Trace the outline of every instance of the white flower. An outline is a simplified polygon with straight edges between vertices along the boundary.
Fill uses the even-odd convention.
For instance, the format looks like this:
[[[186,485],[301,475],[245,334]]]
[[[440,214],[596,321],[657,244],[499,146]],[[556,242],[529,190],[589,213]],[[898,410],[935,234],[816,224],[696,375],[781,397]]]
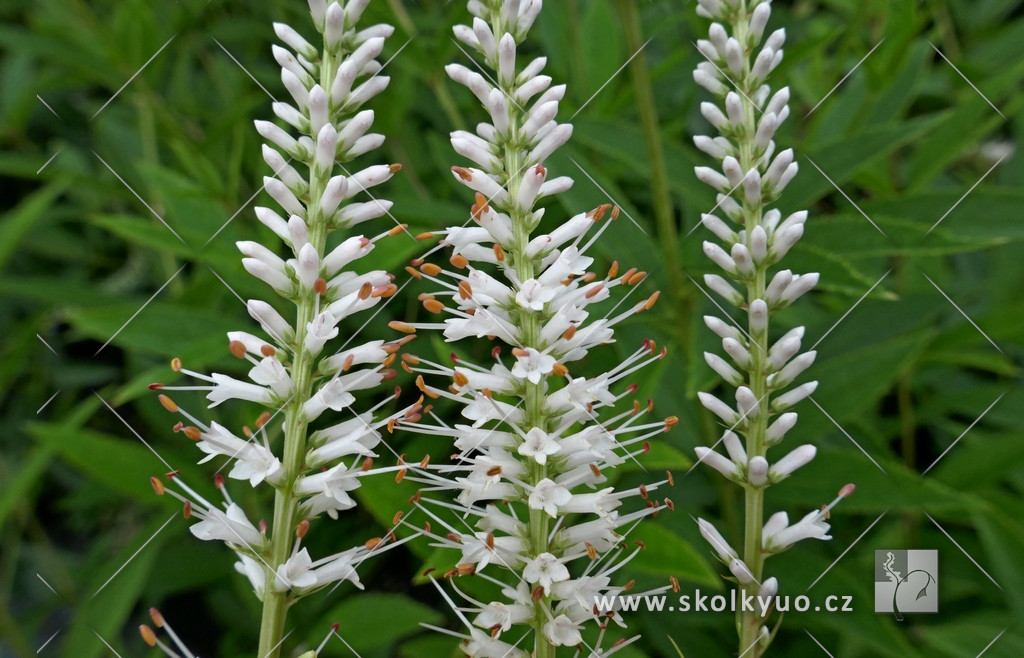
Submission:
[[[266,446],[250,441],[243,440],[233,435],[216,422],[212,422],[208,431],[203,433],[197,446],[209,455],[198,463],[204,463],[221,454],[236,460],[228,476],[235,479],[248,479],[254,487],[264,480],[274,483],[279,480],[283,470],[281,463]]]
[[[547,463],[548,456],[556,454],[560,451],[560,446],[554,437],[540,429],[535,427],[528,432],[517,449],[518,454],[528,457],[532,457],[537,463],[543,465]]]
[[[244,554],[238,554],[239,561],[234,563],[234,567],[237,572],[245,576],[249,581],[251,586],[256,594],[258,599],[263,600],[263,595],[266,583],[266,575],[263,565],[252,558]]]
[[[545,595],[549,594],[552,584],[563,581],[568,580],[570,576],[567,568],[557,557],[550,553],[543,553],[527,563],[523,571],[523,577],[531,584],[539,585],[543,588]]]
[[[536,384],[545,376],[552,372],[556,363],[555,359],[549,355],[541,353],[533,348],[527,348],[516,351],[516,362],[511,371],[512,376],[522,379],[526,379],[532,383]]]
[[[211,508],[204,512],[197,510],[192,511],[203,520],[190,527],[190,532],[198,538],[206,541],[213,540],[223,541],[229,544],[255,551],[264,544],[264,537],[248,519],[243,510],[236,504],[232,503],[227,506],[226,511],[222,512],[216,508]]]
[[[516,293],[515,298],[516,303],[521,307],[533,310],[542,310],[545,304],[551,301],[558,292],[554,289],[543,285],[536,279],[528,279],[521,284],[520,290]]]
[[[556,517],[560,507],[565,505],[574,497],[566,487],[559,485],[549,478],[545,478],[536,484],[529,496],[529,506],[533,509],[543,510],[551,517]]]
[[[571,619],[565,615],[560,615],[545,624],[543,630],[546,637],[556,646],[574,646],[582,643],[582,637],[580,633],[580,626]]]
[[[475,624],[485,629],[497,629],[503,632],[509,630],[514,623],[524,623],[533,617],[534,612],[531,606],[520,604],[508,604],[498,601],[493,601],[484,606],[474,620]]]
[[[795,524],[789,525],[785,512],[780,512],[772,516],[762,530],[764,551],[773,552],[779,552],[804,539],[818,539],[823,540],[832,539],[828,533],[830,526],[824,520],[824,515],[820,511],[816,510],[809,513]]]
[[[299,589],[311,587],[317,584],[317,577],[311,572],[312,561],[306,549],[303,548],[278,567],[273,584],[275,590],[280,591],[291,589]]]

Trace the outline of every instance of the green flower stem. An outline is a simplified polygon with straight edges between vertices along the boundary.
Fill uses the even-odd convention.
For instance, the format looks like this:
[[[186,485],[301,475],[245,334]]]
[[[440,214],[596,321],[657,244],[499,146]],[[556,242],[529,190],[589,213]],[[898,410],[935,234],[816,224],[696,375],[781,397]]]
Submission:
[[[294,340],[291,346],[294,357],[290,371],[293,387],[293,395],[284,412],[285,431],[283,457],[284,480],[276,489],[270,549],[266,559],[267,564],[259,647],[257,658],[279,658],[288,607],[291,603],[287,592],[273,591],[277,568],[289,559],[294,540],[294,533],[299,522],[299,502],[294,490],[296,482],[305,472],[305,458],[308,433],[308,424],[303,411],[304,404],[312,397],[315,362],[315,358],[304,346],[308,326],[315,317],[317,304],[316,293],[309,289],[297,302]],[[307,209],[308,239],[318,252],[324,254],[328,230],[327,222],[319,203],[332,174],[331,170],[319,171],[313,164],[314,158],[311,154],[308,197],[304,199]],[[321,62],[320,85],[329,90],[340,59],[339,55],[325,52]]]
[[[767,320],[764,327],[756,332],[752,322],[748,326],[752,364],[749,371],[748,385],[758,403],[759,411],[755,417],[749,419],[746,437],[746,450],[748,459],[766,456],[765,438],[768,421],[769,402],[765,361],[769,352]],[[762,578],[764,561],[762,534],[764,510],[764,487],[745,486],[744,503],[744,528],[743,559],[754,577],[753,581],[743,588],[750,594],[756,595]],[[749,58],[745,58],[744,69],[739,91],[744,112],[744,122],[737,140],[739,150],[738,158],[742,171],[746,172],[757,168],[754,138],[757,127],[756,109],[749,99],[756,90],[749,85],[750,71]],[[756,612],[744,610],[741,615],[739,634],[739,654],[753,658],[763,655],[764,649],[759,646],[750,649],[758,641],[762,620]],[[764,202],[760,199],[755,203],[750,203],[744,198],[742,203],[745,230],[748,237],[761,222]],[[757,264],[754,277],[747,285],[747,302],[765,298],[766,278],[766,267]],[[749,25],[749,14],[744,3],[735,25],[734,37],[742,44],[746,44]]]
[[[514,252],[508,255],[521,282],[535,278],[537,266],[535,260],[524,256],[533,226],[530,214],[510,206],[512,224]],[[516,144],[523,119],[522,113],[515,103],[510,103],[511,143],[507,145],[502,159],[507,177],[506,187],[510,199],[516,199],[524,176],[523,150]],[[547,420],[544,413],[544,402],[546,395],[546,384],[543,380],[535,384],[526,381],[523,407],[527,425],[547,431]],[[535,658],[555,658],[555,647],[549,643],[542,631],[550,616],[550,596],[545,596],[535,602],[535,616],[532,624],[535,638]],[[529,541],[533,557],[548,552],[549,516],[542,510],[530,509],[529,514]],[[541,321],[540,312],[523,309],[518,314],[520,333],[523,347],[538,347]],[[535,485],[548,476],[547,467],[531,460],[528,485]],[[513,89],[503,87],[503,91],[509,99],[514,98]],[[503,26],[496,24],[494,28],[499,31]]]

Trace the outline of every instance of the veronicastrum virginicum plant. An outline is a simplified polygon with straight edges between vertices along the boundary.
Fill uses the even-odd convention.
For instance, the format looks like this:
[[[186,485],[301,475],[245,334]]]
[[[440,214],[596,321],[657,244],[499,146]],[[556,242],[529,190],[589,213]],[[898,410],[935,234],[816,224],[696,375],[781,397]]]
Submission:
[[[634,269],[621,273],[615,263],[605,275],[588,271],[594,260],[584,254],[619,213],[606,204],[541,232],[540,200],[567,190],[573,181],[566,176],[549,180],[544,161],[571,137],[572,126],[554,121],[565,85],[551,86],[542,56],[519,68],[516,52],[541,10],[541,0],[470,0],[473,26],[457,26],[453,32],[487,71],[484,76],[459,63],[447,66],[447,75],[473,92],[490,117],[472,133],[457,130],[450,139],[455,150],[478,167],[453,166],[454,179],[477,193],[467,223],[436,232],[450,253],[451,269],[417,259],[408,271],[434,285],[436,291],[420,296],[427,311],[448,315],[442,323],[392,324],[401,331],[441,331],[448,342],[487,337],[508,346],[510,354],[495,346],[490,364],[475,364],[452,355],[451,365],[407,354],[402,359],[426,397],[454,401],[465,422],[446,424],[427,408],[401,427],[454,442],[453,463],[421,470],[415,477],[425,485],[418,504],[440,528],[426,531],[436,545],[462,552],[448,578],[473,574],[501,589],[499,600],[479,601],[451,585],[466,602],[457,604],[439,587],[465,626],[461,650],[472,656],[554,656],[558,646],[574,654],[589,621],[600,627],[586,645],[591,655],[608,656],[635,639],[608,638],[607,625],[624,624],[619,614],[595,610],[598,597],[613,597],[630,587],[612,584],[612,576],[641,548],[625,549],[626,535],[639,520],[673,504],[669,499],[654,501],[652,491],[672,482],[670,477],[648,485],[619,490],[608,485],[607,471],[646,452],[648,439],[673,427],[676,418],[645,422],[652,405],[626,400],[638,387],[624,383],[635,371],[665,355],[648,340],[609,371],[589,378],[569,372],[595,347],[612,342],[614,325],[654,305],[658,293],[610,317],[594,317],[593,306],[609,298],[614,288],[636,286],[646,275]],[[622,502],[636,496],[647,501],[639,510],[619,513]],[[434,492],[458,492],[454,503],[434,496]]]
[[[713,94],[720,103],[702,102],[701,113],[719,131],[720,137],[694,136],[695,146],[720,162],[720,169],[697,166],[696,177],[718,191],[716,208],[726,218],[704,213],[702,222],[721,242],[704,241],[704,252],[726,275],[707,274],[704,281],[711,290],[747,314],[745,329],[712,315],[705,318],[707,326],[722,339],[722,346],[732,363],[713,353],[704,353],[708,365],[735,389],[736,408],[707,392],[699,393],[701,403],[727,426],[721,440],[729,457],[705,446],[695,449],[700,460],[745,489],[743,553],[735,551],[709,521],[699,519],[700,531],[746,595],[759,597],[757,610],[738,613],[739,653],[754,658],[763,655],[774,635],[766,626],[779,582],[773,577],[764,579],[764,560],[806,538],[829,539],[828,511],[853,490],[848,484],[829,507],[811,512],[792,525],[784,511],[764,520],[764,490],[814,459],[816,447],[803,444],[771,464],[766,451],[780,442],[797,421],[797,414],[788,410],[815,390],[818,382],[809,382],[790,388],[798,376],[814,362],[816,351],[799,354],[804,330],[801,326],[770,342],[770,318],[817,285],[818,273],[795,274],[785,269],[770,272],[802,236],[808,212],[802,210],[784,218],[778,210],[770,207],[798,171],[791,148],[775,153],[774,133],[789,115],[789,88],[772,93],[765,80],[781,61],[785,31],[779,28],[760,44],[771,13],[770,0],[699,0],[698,15],[714,19],[707,38],[696,43],[705,60],[694,71],[694,80]]]
[[[217,372],[209,376],[184,369],[176,358],[172,368],[201,381],[193,386],[152,385],[156,390],[205,390],[212,407],[232,398],[260,403],[268,409],[242,437],[217,422],[203,423],[161,392],[162,405],[185,418],[175,426],[212,459],[226,456],[227,477],[274,488],[275,501],[272,522],[255,525],[228,494],[222,475],[215,480],[225,500],[223,506],[208,501],[173,473],[169,475],[176,492],[153,477],[155,490],[181,499],[187,516],[199,519],[189,530],[199,539],[224,541],[237,555],[236,569],[248,578],[263,607],[258,657],[271,658],[281,655],[287,609],[296,601],[331,584],[347,580],[361,588],[356,567],[367,558],[402,543],[391,534],[315,560],[301,544],[313,520],[325,513],[333,518],[356,504],[350,495],[362,477],[404,469],[404,465],[373,467],[374,449],[383,444],[379,430],[390,425],[407,411],[389,414],[380,411],[394,396],[358,405],[356,395],[394,377],[390,364],[406,338],[394,342],[372,341],[357,345],[341,344],[338,323],[396,293],[393,277],[384,271],[353,266],[373,251],[376,241],[405,229],[401,226],[369,238],[351,231],[357,224],[386,215],[392,203],[376,198],[352,201],[392,177],[401,167],[387,164],[369,166],[349,175],[342,165],[382,145],[385,136],[370,132],[375,113],[360,108],[389,85],[376,59],[394,28],[385,24],[356,29],[369,0],[350,0],[346,3],[309,0],[311,16],[324,46],[315,47],[288,25],[274,24],[276,34],[286,47],[272,47],[293,104],[273,103],[273,111],[292,131],[267,121],[256,121],[256,128],[266,141],[262,156],[274,172],[263,183],[283,212],[257,207],[256,217],[284,242],[292,256],[285,261],[270,247],[251,241],[238,242],[245,268],[294,308],[289,320],[266,301],[250,300],[246,307],[265,333],[261,337],[242,331],[228,333],[230,353],[253,364],[246,382]],[[155,610],[154,623],[164,628],[182,655],[193,656]],[[147,627],[141,627],[145,641],[177,656]],[[332,233],[345,231],[344,237],[328,242]]]

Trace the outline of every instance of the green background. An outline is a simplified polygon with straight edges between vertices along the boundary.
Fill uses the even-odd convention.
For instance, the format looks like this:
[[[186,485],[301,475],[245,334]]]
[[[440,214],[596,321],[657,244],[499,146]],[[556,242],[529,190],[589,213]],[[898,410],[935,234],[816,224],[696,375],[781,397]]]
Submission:
[[[284,95],[269,48],[275,19],[313,36],[302,3],[169,0],[0,2],[0,270],[0,342],[0,655],[32,655],[55,634],[40,656],[146,655],[135,629],[156,604],[202,656],[248,655],[255,643],[259,608],[224,547],[195,541],[170,501],[153,496],[146,478],[168,470],[140,439],[197,483],[210,476],[145,385],[168,376],[167,360],[178,355],[196,370],[238,372],[224,345],[224,331],[254,327],[227,284],[245,298],[266,296],[266,288],[243,273],[233,241],[270,238],[246,205],[266,171],[251,120],[270,117],[268,94]],[[802,171],[781,200],[782,210],[810,209],[806,235],[783,266],[822,274],[818,290],[778,317],[783,329],[805,323],[809,345],[823,337],[811,376],[822,384],[783,447],[811,441],[820,446],[817,460],[768,493],[768,512],[785,509],[795,518],[828,501],[848,481],[858,492],[832,513],[833,541],[806,543],[767,563],[783,594],[799,595],[838,559],[808,593],[816,603],[829,594],[854,595],[854,613],[789,613],[769,656],[976,656],[1006,628],[984,656],[1024,656],[1024,445],[1020,428],[1024,269],[1024,160],[1020,156],[1024,28],[1021,2],[1010,0],[776,2],[770,28],[787,28],[786,58],[769,82],[793,90],[792,111],[776,142],[795,148]],[[738,544],[738,489],[702,468],[686,474],[693,446],[713,444],[719,431],[694,395],[716,385],[700,354],[715,344],[699,318],[717,310],[692,281],[711,268],[699,250],[707,231],[690,229],[715,202],[691,168],[709,161],[689,140],[710,130],[696,108],[707,95],[691,82],[698,55],[691,44],[707,29],[687,1],[549,0],[525,49],[548,56],[548,74],[570,86],[559,119],[576,113],[574,140],[547,164],[553,175],[571,175],[578,182],[547,214],[563,218],[613,199],[629,214],[607,231],[593,252],[601,265],[615,260],[650,272],[635,298],[662,289],[660,305],[623,326],[616,345],[595,351],[582,368],[595,375],[648,336],[669,347],[671,357],[639,374],[640,395],[653,397],[659,413],[681,418],[644,461],[651,474],[624,466],[623,481],[651,481],[666,467],[675,472],[675,514],[663,513],[631,534],[648,545],[625,575],[654,586],[677,574],[684,590],[725,591],[691,517],[712,518]],[[468,62],[449,37],[451,25],[467,19],[460,2],[375,0],[367,17],[399,25],[385,49],[392,86],[374,102],[376,130],[389,136],[380,160],[404,164],[403,173],[380,190],[414,232],[465,221],[471,198],[447,170],[460,162],[445,136],[485,118],[469,93],[443,76],[445,62]],[[456,626],[435,589],[412,577],[438,558],[417,541],[367,565],[365,594],[346,586],[298,604],[289,646],[316,646],[336,620],[342,637],[362,656],[450,656],[455,642],[418,628],[419,621]],[[940,613],[902,621],[872,612],[875,549],[938,549]],[[688,658],[736,655],[733,620],[727,613],[634,613],[628,621],[645,639],[620,655],[675,655],[670,637]],[[309,542],[319,556],[381,534],[415,489],[384,478],[364,484],[359,511],[317,526]],[[403,266],[427,246],[398,236],[374,253],[404,283]],[[366,334],[389,337],[386,320],[419,315],[415,283],[372,322]],[[395,449],[444,459],[447,448],[398,434]],[[252,421],[254,410],[228,404],[209,416],[228,422]],[[270,508],[239,484],[231,490],[250,509]],[[416,350],[446,355],[449,347],[422,337]],[[870,51],[870,56],[808,116],[808,112]],[[354,655],[335,638],[326,655]],[[651,42],[620,74],[614,74],[648,38]],[[199,413],[200,396],[180,400]],[[387,230],[386,218],[367,231]]]

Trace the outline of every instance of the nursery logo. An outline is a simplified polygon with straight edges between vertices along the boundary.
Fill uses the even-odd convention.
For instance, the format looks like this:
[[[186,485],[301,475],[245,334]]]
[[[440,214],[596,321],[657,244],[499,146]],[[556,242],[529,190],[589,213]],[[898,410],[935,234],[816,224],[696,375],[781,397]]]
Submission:
[[[898,621],[903,621],[903,613],[938,613],[938,552],[934,550],[875,550],[874,599],[876,613],[893,613]]]

